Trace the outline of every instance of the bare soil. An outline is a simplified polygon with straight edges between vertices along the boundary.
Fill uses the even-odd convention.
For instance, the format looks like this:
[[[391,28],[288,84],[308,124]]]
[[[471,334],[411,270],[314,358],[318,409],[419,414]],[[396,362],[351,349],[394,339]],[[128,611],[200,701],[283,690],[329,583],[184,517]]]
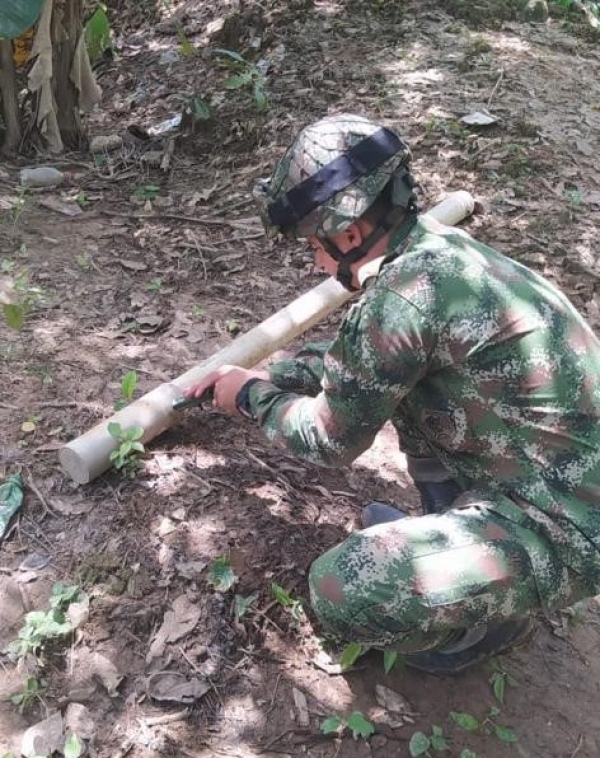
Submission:
[[[94,161],[89,154],[67,155],[54,163],[68,173],[63,188],[18,196],[18,162],[4,164],[0,176],[0,266],[4,275],[24,271],[46,294],[18,334],[0,324],[0,475],[21,471],[28,485],[24,509],[0,549],[0,646],[14,637],[27,610],[45,608],[53,581],[78,583],[91,597],[90,617],[66,648],[60,646],[47,658],[47,695],[22,716],[4,697],[20,690],[28,671],[0,657],[0,751],[18,751],[24,728],[74,701],[86,704],[93,720],[91,756],[305,756],[342,758],[408,756],[411,734],[441,725],[455,757],[468,747],[480,758],[596,758],[600,753],[600,723],[597,717],[600,608],[595,600],[551,618],[539,618],[532,642],[498,662],[518,683],[506,690],[504,705],[495,701],[486,667],[452,678],[424,676],[399,668],[385,675],[380,654],[368,653],[346,674],[332,676],[314,664],[320,632],[309,610],[298,623],[270,595],[272,581],[305,599],[307,570],[314,558],[355,528],[362,503],[375,498],[389,500],[418,513],[418,501],[389,428],[349,471],[322,470],[272,449],[259,431],[211,410],[188,412],[182,423],[153,443],[135,480],[111,472],[89,485],[77,487],[61,472],[56,455],[62,444],[111,414],[125,371],[136,369],[139,395],[202,360],[316,283],[306,251],[265,240],[250,200],[251,182],[268,170],[300,126],[329,112],[360,112],[400,128],[412,147],[425,207],[463,187],[478,196],[480,212],[464,225],[473,235],[540,271],[562,287],[595,327],[600,323],[597,232],[600,219],[600,54],[597,44],[557,17],[533,25],[515,11],[493,20],[458,3],[410,2],[265,2],[236,9],[224,2],[174,4],[171,16],[161,4],[113,2],[121,10],[117,54],[98,68],[105,101],[88,123],[92,135],[121,134],[125,146]],[[254,63],[267,60],[268,111],[257,111],[251,89],[224,90],[227,73],[207,52],[211,46],[238,50]],[[165,171],[148,163],[148,153],[168,150],[168,138],[147,136],[146,129],[173,115],[194,97],[212,100],[212,120],[186,124]],[[209,690],[193,704],[157,703],[148,693],[148,677],[166,669],[208,683]],[[461,731],[448,716],[451,710],[484,716],[494,704],[502,710],[497,722],[512,727],[519,741],[507,746],[491,735]],[[377,731],[369,741],[323,736],[318,728],[324,717],[362,711]],[[176,599],[199,617],[193,630],[148,656],[164,617]],[[401,693],[411,706],[409,720],[394,729],[374,697],[377,683]],[[122,679],[113,693],[84,675],[83,657],[99,652],[113,663]],[[239,580],[233,591],[218,594],[205,580],[209,563],[228,554]],[[50,564],[26,582],[18,566],[33,552],[51,556]],[[460,123],[461,116],[484,107],[499,119],[495,125],[475,129]],[[258,595],[253,609],[237,622],[232,611],[233,595]],[[320,340],[332,334],[342,314],[336,314],[306,336]],[[70,217],[45,206],[49,197],[83,212]],[[303,724],[293,689],[306,695],[309,721]]]

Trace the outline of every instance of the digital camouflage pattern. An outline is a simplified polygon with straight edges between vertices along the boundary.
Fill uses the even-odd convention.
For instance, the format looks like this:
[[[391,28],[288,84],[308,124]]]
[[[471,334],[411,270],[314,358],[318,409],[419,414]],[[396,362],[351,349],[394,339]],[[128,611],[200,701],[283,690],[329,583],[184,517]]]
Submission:
[[[539,275],[457,230],[420,218],[404,243],[390,242],[388,259],[359,302],[352,307],[328,349],[314,345],[295,359],[271,367],[271,382],[257,382],[250,390],[251,407],[268,436],[295,454],[327,467],[348,464],[369,447],[381,426],[390,419],[398,431],[402,450],[410,456],[437,457],[466,491],[448,513],[383,525],[359,532],[317,560],[311,571],[311,594],[316,611],[327,624],[349,638],[372,644],[427,645],[451,628],[465,628],[486,619],[524,615],[535,608],[554,609],[600,591],[600,342],[564,295]]]
[[[352,147],[381,129],[381,126],[363,117],[350,114],[341,114],[324,118],[304,128],[276,166],[270,180],[260,180],[254,190],[253,196],[257,202],[267,233],[276,233],[281,230],[273,228],[267,210],[268,206],[297,185],[345,153]],[[405,146],[376,171],[363,176],[302,219],[294,229],[286,231],[289,235],[297,238],[317,235],[326,237],[335,236],[359,218],[370,207],[399,168],[408,164],[410,157],[409,147]]]

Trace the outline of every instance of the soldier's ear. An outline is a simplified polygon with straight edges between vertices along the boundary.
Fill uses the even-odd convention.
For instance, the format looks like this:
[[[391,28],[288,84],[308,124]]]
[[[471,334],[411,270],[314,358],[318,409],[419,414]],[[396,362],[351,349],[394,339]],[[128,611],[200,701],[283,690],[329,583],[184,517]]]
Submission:
[[[359,246],[363,240],[363,234],[361,229],[357,223],[353,223],[336,237],[336,239],[338,248],[344,253]]]

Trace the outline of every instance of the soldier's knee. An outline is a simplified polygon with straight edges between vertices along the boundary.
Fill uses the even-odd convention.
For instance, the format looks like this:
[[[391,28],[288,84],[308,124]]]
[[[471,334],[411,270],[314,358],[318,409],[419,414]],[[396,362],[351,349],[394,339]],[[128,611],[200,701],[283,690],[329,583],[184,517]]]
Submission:
[[[385,647],[413,634],[418,626],[411,606],[414,601],[409,584],[404,587],[402,581],[384,581],[375,583],[363,576],[357,568],[361,566],[362,557],[357,550],[361,544],[351,536],[348,540],[324,554],[313,563],[309,576],[309,587],[312,606],[320,621],[328,631],[345,639],[377,647]],[[398,602],[398,597],[404,597],[407,602]]]

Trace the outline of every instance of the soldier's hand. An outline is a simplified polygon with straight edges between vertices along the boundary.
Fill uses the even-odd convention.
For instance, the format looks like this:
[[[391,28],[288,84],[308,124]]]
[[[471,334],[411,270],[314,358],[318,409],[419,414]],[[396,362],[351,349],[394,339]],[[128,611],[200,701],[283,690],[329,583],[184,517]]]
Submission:
[[[213,406],[225,411],[232,416],[239,415],[235,401],[240,390],[249,380],[255,378],[268,381],[270,376],[266,370],[249,370],[236,366],[226,365],[208,374],[204,379],[188,388],[183,393],[185,397],[201,397],[208,390],[212,388],[213,392]]]

